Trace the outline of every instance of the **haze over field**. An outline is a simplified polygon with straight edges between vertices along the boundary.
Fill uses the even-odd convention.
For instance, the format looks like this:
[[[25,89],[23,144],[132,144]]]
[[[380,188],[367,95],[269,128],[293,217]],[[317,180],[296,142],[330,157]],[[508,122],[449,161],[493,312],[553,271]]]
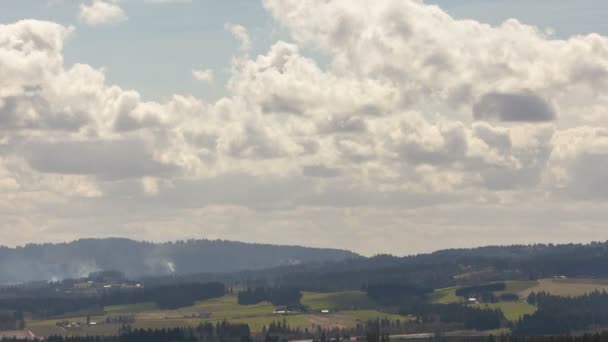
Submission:
[[[608,43],[604,1],[483,2],[396,0],[362,1],[339,0],[181,1],[108,0],[22,0],[3,3],[0,19],[0,244],[14,246],[32,242],[61,242],[86,237],[118,236],[151,241],[203,238],[343,248],[367,255],[382,252],[406,254],[449,247],[538,242],[575,242],[607,239],[608,191]]]

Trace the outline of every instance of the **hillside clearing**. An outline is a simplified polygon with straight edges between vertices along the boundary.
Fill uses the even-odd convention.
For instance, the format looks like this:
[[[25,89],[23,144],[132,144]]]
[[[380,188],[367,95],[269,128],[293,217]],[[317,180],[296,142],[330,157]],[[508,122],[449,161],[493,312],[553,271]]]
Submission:
[[[525,298],[532,292],[547,292],[553,295],[566,296],[580,296],[597,290],[601,291],[603,290],[608,291],[608,280],[604,279],[573,279],[551,278],[547,278],[538,280],[537,285],[519,292],[520,297]]]
[[[498,309],[502,311],[506,319],[510,321],[516,321],[525,315],[534,313],[537,310],[536,306],[527,303],[523,301],[516,302],[501,302],[495,303],[481,304],[477,305],[478,307],[494,309]]]

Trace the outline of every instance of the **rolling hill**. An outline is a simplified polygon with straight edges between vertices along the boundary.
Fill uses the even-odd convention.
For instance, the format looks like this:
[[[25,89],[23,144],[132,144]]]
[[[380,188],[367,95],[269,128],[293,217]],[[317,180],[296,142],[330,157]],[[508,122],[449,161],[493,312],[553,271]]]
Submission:
[[[281,246],[261,244],[252,244],[219,240],[193,240],[158,244],[113,238],[111,239],[84,239],[68,243],[54,244],[33,244],[15,248],[0,247],[0,284],[55,280],[84,277],[93,272],[105,270],[113,270],[122,272],[128,277],[175,275],[198,273],[222,273],[246,270],[255,270],[280,266],[316,262],[328,262],[359,258],[357,254],[343,250],[310,248],[295,246]]]

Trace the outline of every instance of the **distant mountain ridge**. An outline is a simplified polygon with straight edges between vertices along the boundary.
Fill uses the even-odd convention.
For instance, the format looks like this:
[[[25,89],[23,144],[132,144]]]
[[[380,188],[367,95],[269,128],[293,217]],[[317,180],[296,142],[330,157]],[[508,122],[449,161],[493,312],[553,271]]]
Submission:
[[[344,250],[246,243],[220,240],[195,240],[161,243],[140,242],[121,238],[83,239],[68,243],[52,244],[32,244],[16,248],[0,247],[0,284],[6,284],[36,281],[58,280],[68,278],[86,277],[89,273],[104,270],[114,270],[122,272],[128,277],[158,276],[175,274],[179,275],[195,273],[222,273],[270,268],[279,266],[319,262],[331,262],[359,258],[358,254]]]

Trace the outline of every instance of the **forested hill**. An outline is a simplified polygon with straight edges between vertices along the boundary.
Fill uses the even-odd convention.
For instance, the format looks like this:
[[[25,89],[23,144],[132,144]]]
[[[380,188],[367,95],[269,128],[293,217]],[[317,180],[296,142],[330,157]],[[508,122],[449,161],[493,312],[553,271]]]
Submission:
[[[281,246],[243,243],[217,240],[193,240],[158,244],[122,239],[83,239],[71,243],[53,244],[34,244],[16,248],[0,247],[0,284],[15,283],[44,280],[85,277],[92,272],[107,270],[114,270],[122,272],[129,277],[155,276],[213,272],[234,272],[244,270],[252,270],[305,263],[337,261],[360,257],[356,254],[348,251],[333,249],[322,249],[293,246]]]
[[[262,281],[270,280],[286,286],[295,286],[305,290],[322,291],[354,290],[370,284],[381,283],[413,284],[424,288],[437,288],[478,283],[483,282],[518,279],[522,280],[561,276],[608,278],[608,242],[588,244],[573,244],[555,245],[547,244],[483,247],[479,248],[442,250],[437,252],[404,257],[381,255],[370,258],[360,258],[331,263],[299,265],[252,272],[248,272],[239,278],[251,282],[258,279]],[[217,280],[217,278],[203,278],[207,280]],[[196,279],[189,276],[189,280]]]

